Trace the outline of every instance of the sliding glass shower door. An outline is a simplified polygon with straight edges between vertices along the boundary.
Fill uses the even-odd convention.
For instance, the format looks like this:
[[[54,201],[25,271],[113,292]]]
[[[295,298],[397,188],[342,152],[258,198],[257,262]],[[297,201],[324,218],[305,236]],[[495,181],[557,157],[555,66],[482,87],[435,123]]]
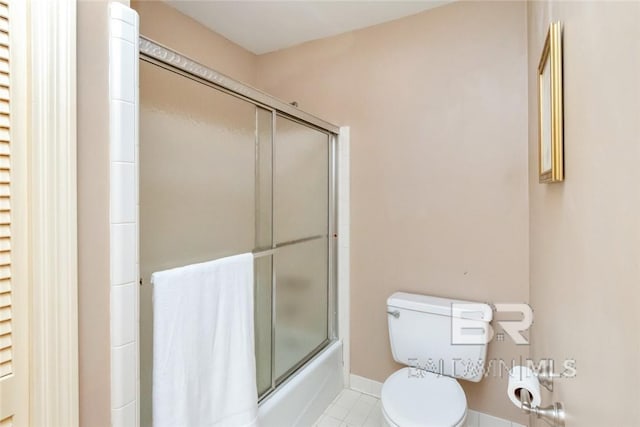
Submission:
[[[275,353],[274,376],[277,382],[281,380],[304,359],[327,340],[328,323],[328,260],[329,164],[329,135],[284,117],[277,116],[274,151],[274,242],[277,249],[274,259],[275,277]]]
[[[260,396],[267,395],[331,340],[335,307],[333,290],[332,207],[334,134],[288,116],[275,109],[221,88],[160,62],[145,57],[140,63],[140,251],[141,272],[140,321],[141,426],[151,425],[153,326],[152,289],[149,280],[153,272],[251,251],[255,257],[255,331],[257,383]]]

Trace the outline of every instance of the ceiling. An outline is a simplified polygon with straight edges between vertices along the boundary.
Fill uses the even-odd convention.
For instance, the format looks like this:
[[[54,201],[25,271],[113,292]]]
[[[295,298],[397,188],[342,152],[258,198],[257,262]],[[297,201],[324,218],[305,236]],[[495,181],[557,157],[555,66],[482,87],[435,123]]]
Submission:
[[[454,0],[395,1],[248,1],[219,1],[165,0],[165,2],[209,28],[257,55],[296,45],[308,41],[327,37],[397,19],[448,3]]]

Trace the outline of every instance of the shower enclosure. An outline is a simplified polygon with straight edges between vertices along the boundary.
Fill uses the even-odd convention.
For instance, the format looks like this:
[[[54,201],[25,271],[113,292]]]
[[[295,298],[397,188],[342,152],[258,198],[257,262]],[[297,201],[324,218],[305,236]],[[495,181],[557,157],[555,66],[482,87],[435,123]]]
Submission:
[[[255,342],[258,392],[261,400],[268,396],[336,338],[336,217],[335,188],[337,127],[305,113],[285,103],[214,72],[148,40],[141,39],[141,46],[147,43],[140,56],[139,169],[140,231],[140,375],[141,426],[151,426],[153,325],[151,276],[153,272],[241,253],[252,252],[255,258]],[[162,50],[162,55],[149,54],[154,48]]]

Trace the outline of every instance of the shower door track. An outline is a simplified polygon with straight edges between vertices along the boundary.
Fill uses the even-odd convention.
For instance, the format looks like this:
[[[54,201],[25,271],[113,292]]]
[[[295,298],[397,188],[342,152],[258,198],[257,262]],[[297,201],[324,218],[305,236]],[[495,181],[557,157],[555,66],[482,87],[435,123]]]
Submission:
[[[335,135],[339,133],[339,127],[335,125],[303,111],[281,100],[215,71],[187,57],[144,36],[139,36],[139,50],[141,59],[161,65],[165,64],[185,73],[214,85],[215,87],[224,89],[233,95],[245,98],[255,104],[265,106],[269,109],[280,112]]]
[[[259,403],[272,396],[277,389],[291,380],[298,371],[318,357],[329,344],[337,340],[338,332],[337,312],[338,308],[337,297],[337,156],[337,138],[340,130],[338,126],[298,109],[290,104],[211,69],[147,37],[139,35],[139,53],[142,60],[252,103],[272,112],[272,119],[275,126],[275,116],[279,115],[326,133],[329,137],[329,174],[328,233],[276,244],[269,248],[257,248],[252,252],[255,258],[273,255],[281,248],[298,243],[324,238],[328,238],[328,295],[327,338],[308,354],[280,376],[275,377],[275,306],[272,306],[271,376],[271,387],[263,392],[259,397]],[[275,276],[272,281],[272,305],[275,305]],[[276,132],[274,126],[271,132]]]

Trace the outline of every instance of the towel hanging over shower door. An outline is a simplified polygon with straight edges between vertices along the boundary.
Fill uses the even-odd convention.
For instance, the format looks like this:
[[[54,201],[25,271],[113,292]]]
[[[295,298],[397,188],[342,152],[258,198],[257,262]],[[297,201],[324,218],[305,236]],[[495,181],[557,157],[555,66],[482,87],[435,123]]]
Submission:
[[[254,349],[253,254],[244,254],[160,272],[152,274],[154,318],[153,421],[155,427],[201,426],[230,427],[257,427],[257,404],[256,373]]]

